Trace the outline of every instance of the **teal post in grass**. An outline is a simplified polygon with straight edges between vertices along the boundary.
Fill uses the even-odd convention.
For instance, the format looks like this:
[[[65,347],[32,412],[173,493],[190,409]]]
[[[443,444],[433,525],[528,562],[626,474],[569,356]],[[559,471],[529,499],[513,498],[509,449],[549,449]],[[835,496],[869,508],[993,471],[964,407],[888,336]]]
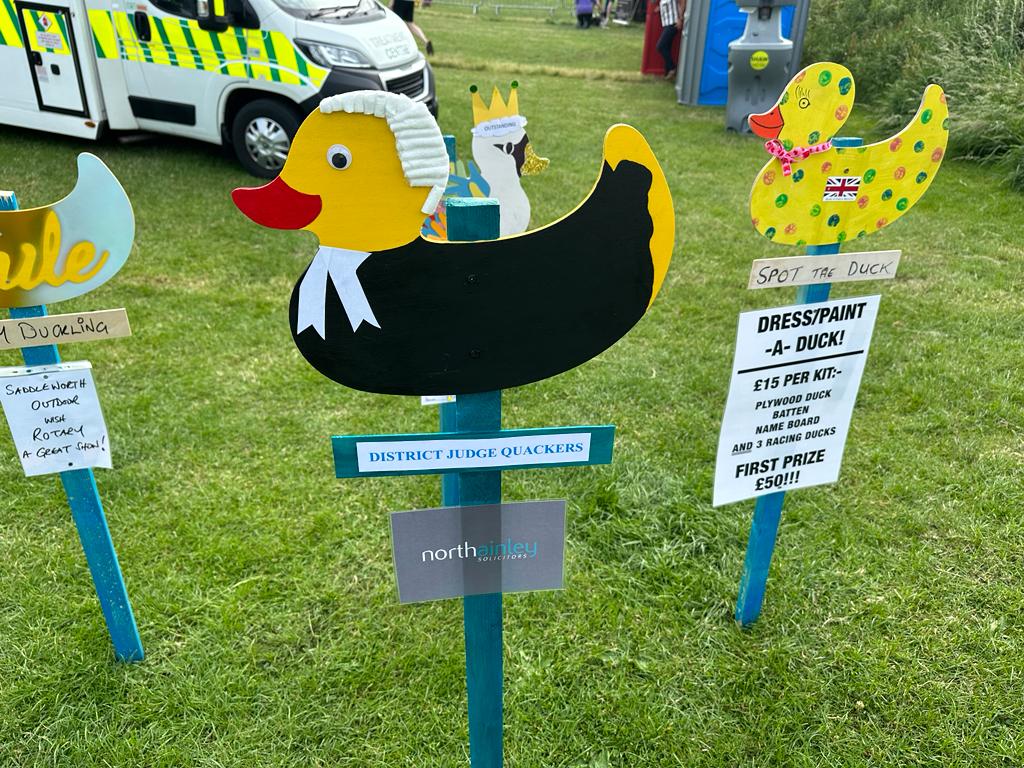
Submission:
[[[735,620],[742,626],[748,626],[755,622],[760,615],[766,588],[767,580],[785,498],[785,492],[778,492],[758,497],[755,506],[735,613]],[[804,304],[823,302],[829,299],[831,283],[802,285],[797,290],[796,304]],[[807,255],[827,255],[840,253],[841,243],[807,247]],[[833,147],[857,147],[863,144],[862,138],[834,138]]]
[[[94,477],[92,469],[79,469],[59,473],[95,587],[117,659],[124,661],[141,661],[144,657],[143,648]],[[56,345],[25,348],[21,350],[25,364],[30,366],[58,364],[60,356]],[[46,316],[47,312],[44,304],[20,308],[12,308],[9,314],[14,319]],[[16,196],[10,192],[0,192],[0,210],[16,210],[18,206]]]
[[[500,768],[503,763],[503,678],[502,595],[498,593],[463,597],[470,752],[471,768]],[[451,241],[492,240],[500,236],[498,201],[492,199],[451,198],[447,201],[448,235]],[[497,431],[501,426],[501,391],[459,395],[455,403],[443,405],[440,418],[442,431],[465,432]],[[447,506],[463,506],[501,503],[501,471],[448,474],[442,477],[442,503]]]

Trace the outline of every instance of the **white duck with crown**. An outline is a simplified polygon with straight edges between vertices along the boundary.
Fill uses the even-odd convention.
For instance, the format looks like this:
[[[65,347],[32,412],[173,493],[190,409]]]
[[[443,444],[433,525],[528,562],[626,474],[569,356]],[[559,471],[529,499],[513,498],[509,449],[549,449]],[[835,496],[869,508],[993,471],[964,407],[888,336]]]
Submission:
[[[549,161],[536,155],[525,129],[528,120],[519,114],[518,95],[518,82],[513,81],[507,103],[496,86],[493,90],[490,106],[485,104],[475,85],[470,87],[472,95],[474,126],[472,130],[472,151],[473,159],[490,188],[489,196],[498,200],[500,205],[500,234],[504,236],[521,233],[529,227],[531,211],[530,203],[521,185],[521,176],[538,174],[546,168]]]

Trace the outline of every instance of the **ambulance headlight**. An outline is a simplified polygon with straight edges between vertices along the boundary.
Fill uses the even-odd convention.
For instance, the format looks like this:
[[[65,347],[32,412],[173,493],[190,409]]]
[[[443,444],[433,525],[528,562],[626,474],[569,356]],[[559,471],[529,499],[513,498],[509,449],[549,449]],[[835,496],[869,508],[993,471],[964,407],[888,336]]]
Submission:
[[[304,53],[318,65],[326,67],[367,68],[372,66],[365,56],[357,50],[346,47],[308,41],[297,41],[297,42]]]

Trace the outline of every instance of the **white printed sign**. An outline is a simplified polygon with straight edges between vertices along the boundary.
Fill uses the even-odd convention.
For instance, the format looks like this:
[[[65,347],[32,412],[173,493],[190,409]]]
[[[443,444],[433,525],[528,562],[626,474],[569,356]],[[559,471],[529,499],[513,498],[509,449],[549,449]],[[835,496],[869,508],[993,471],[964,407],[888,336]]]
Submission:
[[[427,395],[425,396],[421,396],[421,405],[426,406],[440,405],[457,402],[456,395]]]
[[[59,50],[63,48],[63,39],[59,34],[39,31],[36,34],[37,47]]]
[[[0,368],[0,398],[25,475],[34,476],[92,467],[111,468],[109,440],[93,379],[90,363],[84,361],[48,366]]]
[[[358,469],[363,473],[426,470],[430,471],[555,464],[589,462],[591,436],[589,432],[494,438],[427,440],[359,441],[356,446]]]
[[[718,446],[713,505],[718,506],[783,490],[790,490],[834,482],[838,479],[849,425],[865,364],[878,309],[879,295],[741,313],[739,320],[732,379]]]

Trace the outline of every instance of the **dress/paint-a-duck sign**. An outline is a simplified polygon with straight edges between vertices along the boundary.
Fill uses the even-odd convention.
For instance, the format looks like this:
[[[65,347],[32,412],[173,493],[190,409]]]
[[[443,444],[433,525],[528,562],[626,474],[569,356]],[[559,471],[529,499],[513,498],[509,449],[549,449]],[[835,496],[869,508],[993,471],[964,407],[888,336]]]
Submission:
[[[562,373],[595,357],[620,339],[647,311],[665,278],[674,245],[674,212],[666,179],[648,144],[636,130],[623,124],[611,127],[605,136],[603,169],[590,195],[574,210],[547,227],[488,242],[434,242],[419,236],[424,213],[433,212],[448,183],[448,156],[437,124],[423,105],[397,94],[366,90],[327,98],[300,126],[281,176],[263,187],[238,189],[232,194],[237,206],[258,224],[281,229],[307,229],[319,236],[321,247],[293,292],[289,316],[294,340],[307,361],[327,377],[352,388],[375,393],[414,395],[478,393],[522,385]],[[606,211],[614,209],[625,226],[608,227]]]
[[[871,234],[901,217],[919,200],[934,179],[945,154],[948,137],[948,111],[945,94],[939,85],[927,85],[918,112],[904,129],[889,139],[858,147],[834,147],[831,140],[847,120],[855,100],[854,78],[845,66],[825,61],[805,68],[793,78],[772,110],[748,118],[754,133],[767,140],[766,147],[773,156],[754,180],[750,206],[754,228],[773,242],[794,245],[817,245],[848,241]]]

